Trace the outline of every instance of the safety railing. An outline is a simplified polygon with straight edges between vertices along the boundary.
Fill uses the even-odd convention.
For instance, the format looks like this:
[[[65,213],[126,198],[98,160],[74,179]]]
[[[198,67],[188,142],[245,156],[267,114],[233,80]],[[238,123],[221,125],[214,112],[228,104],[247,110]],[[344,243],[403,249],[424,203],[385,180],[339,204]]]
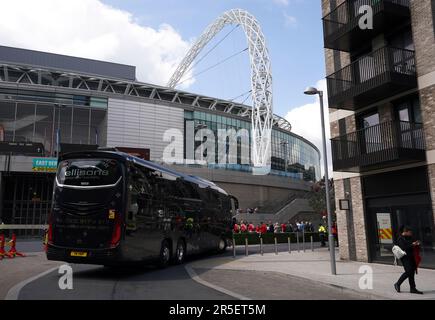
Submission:
[[[349,168],[369,166],[394,161],[399,161],[403,160],[408,162],[412,160],[419,161],[424,160],[425,150],[426,149],[424,136],[423,125],[419,123],[406,122],[402,121],[387,121],[374,126],[369,127],[335,138],[331,139],[332,152],[334,169],[341,170]]]
[[[282,232],[278,233],[233,233],[232,243],[233,257],[237,257],[237,247],[244,247],[244,255],[247,256],[255,251],[255,253],[262,255],[265,253],[266,246],[269,252],[272,247],[272,252],[277,255],[281,252],[287,252],[291,254],[293,251],[300,252],[305,252],[308,250],[313,252],[319,247],[318,243],[322,241],[325,245],[328,239],[328,234],[320,234],[316,232]]]
[[[338,108],[346,101],[354,98],[360,95],[369,93],[380,86],[386,84],[394,85],[396,82],[398,87],[405,89],[413,87],[416,83],[416,74],[415,51],[387,46],[374,51],[360,58],[338,71],[332,74],[327,77],[328,93],[331,108]],[[391,94],[389,90],[379,91],[377,94],[381,96]]]
[[[409,8],[410,2],[409,0],[346,0],[329,13],[323,18],[324,33],[326,39],[331,36],[336,36],[336,37],[352,28],[357,26],[360,18],[364,13],[364,11],[360,12],[360,8],[364,6],[371,6],[374,16],[384,10],[385,10],[385,5],[389,5],[392,7],[405,8]]]

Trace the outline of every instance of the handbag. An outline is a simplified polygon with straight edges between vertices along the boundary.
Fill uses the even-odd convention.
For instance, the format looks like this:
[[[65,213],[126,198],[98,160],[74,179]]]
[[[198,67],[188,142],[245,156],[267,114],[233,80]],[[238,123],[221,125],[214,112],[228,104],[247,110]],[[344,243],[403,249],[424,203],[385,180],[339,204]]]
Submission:
[[[392,252],[395,258],[394,265],[397,265],[397,260],[399,260],[405,256],[406,254],[406,252],[402,250],[399,246],[395,245],[394,245],[392,249]]]

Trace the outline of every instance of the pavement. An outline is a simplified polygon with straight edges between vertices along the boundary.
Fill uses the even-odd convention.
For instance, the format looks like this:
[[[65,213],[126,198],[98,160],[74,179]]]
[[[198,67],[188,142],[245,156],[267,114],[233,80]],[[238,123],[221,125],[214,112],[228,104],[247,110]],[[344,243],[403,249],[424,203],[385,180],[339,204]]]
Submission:
[[[17,257],[13,259],[4,258],[4,259],[0,261],[0,300],[4,300],[8,292],[11,289],[17,284],[52,268],[62,265],[62,262],[49,261],[46,259],[45,252],[25,252],[26,256],[24,257]]]
[[[312,252],[309,243],[304,253],[301,245],[299,253],[294,247],[292,253],[288,253],[286,244],[278,245],[278,256],[273,245],[264,246],[264,255],[260,254],[259,246],[250,246],[249,255],[245,256],[245,246],[237,246],[236,251],[237,255],[234,259],[232,248],[222,255],[205,255],[189,259],[185,265],[173,266],[163,270],[151,266],[132,269],[114,269],[91,265],[82,265],[72,264],[74,279],[74,290],[61,290],[58,285],[60,276],[57,268],[64,263],[45,260],[45,253],[40,251],[42,247],[39,242],[21,243],[28,251],[25,258],[5,259],[0,262],[0,299],[4,299],[9,292],[8,298],[25,299],[164,299],[183,300],[187,299],[200,300],[260,299],[305,300],[330,299],[336,300],[351,299],[435,299],[435,270],[420,269],[416,279],[418,288],[424,292],[423,296],[410,294],[408,284],[404,283],[400,294],[396,293],[392,285],[402,273],[402,267],[378,264],[367,264],[356,262],[337,261],[337,276],[330,275],[329,251],[314,244]],[[362,274],[360,268],[369,266],[373,273],[373,286],[369,289],[360,288]]]
[[[337,275],[331,275],[330,268],[329,251],[325,248],[316,248],[313,253],[311,250],[304,252],[291,251],[293,253],[281,252],[277,255],[273,253],[253,254],[248,256],[238,255],[234,258],[228,256],[205,260],[196,261],[192,263],[192,269],[223,270],[259,272],[271,272],[313,281],[345,292],[357,294],[366,299],[435,299],[435,270],[425,269],[419,269],[416,281],[418,289],[424,292],[424,295],[409,294],[408,281],[402,285],[402,293],[398,293],[394,290],[393,285],[403,272],[403,268],[398,266],[348,261],[336,261]],[[373,276],[372,287],[367,288],[370,283],[361,279],[368,267]],[[360,282],[366,285],[366,289],[360,287]],[[338,256],[338,250],[335,255]]]

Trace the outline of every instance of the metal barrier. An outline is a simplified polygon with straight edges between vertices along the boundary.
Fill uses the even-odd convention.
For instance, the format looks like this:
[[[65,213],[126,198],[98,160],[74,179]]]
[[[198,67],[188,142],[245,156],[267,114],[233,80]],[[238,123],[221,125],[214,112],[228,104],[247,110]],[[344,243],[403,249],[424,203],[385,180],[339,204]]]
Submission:
[[[0,230],[44,230],[48,229],[48,225],[29,225],[11,224],[0,224]]]
[[[298,252],[304,251],[304,254],[307,250],[311,249],[311,253],[315,251],[314,241],[314,237],[319,235],[314,233],[298,232],[292,233],[278,233],[274,234],[272,233],[268,234],[244,233],[233,234],[232,245],[233,243],[233,257],[236,258],[237,254],[236,246],[244,246],[244,255],[248,256],[253,253],[252,246],[259,246],[259,252],[262,257],[265,251],[265,242],[272,246],[273,244],[273,252],[276,256],[280,253],[279,244],[285,244],[285,240],[287,240],[288,254],[292,254],[292,243],[296,242]],[[307,241],[310,241],[310,248],[307,248]],[[302,234],[302,249],[301,246],[301,241],[300,237]],[[319,241],[317,237],[315,241]]]

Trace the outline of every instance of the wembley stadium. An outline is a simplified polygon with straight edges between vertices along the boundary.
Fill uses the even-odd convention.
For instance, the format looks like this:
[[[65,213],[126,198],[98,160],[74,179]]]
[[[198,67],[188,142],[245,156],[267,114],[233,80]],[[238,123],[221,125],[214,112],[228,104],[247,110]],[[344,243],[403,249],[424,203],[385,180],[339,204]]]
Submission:
[[[221,99],[137,81],[134,66],[2,46],[0,53],[0,218],[6,224],[45,224],[50,209],[54,175],[58,155],[72,151],[94,149],[100,147],[113,147],[159,163],[163,163],[163,152],[168,143],[162,138],[168,129],[177,129],[185,133],[187,121],[193,122],[195,131],[205,127],[215,132],[220,129],[251,129],[252,107]],[[272,124],[270,173],[265,176],[252,175],[252,166],[241,163],[239,156],[236,164],[195,163],[165,164],[179,171],[209,179],[239,199],[240,208],[258,208],[258,219],[264,219],[264,215],[274,213],[282,220],[298,215],[312,212],[305,197],[313,182],[320,179],[320,152],[310,141],[293,133],[289,122],[274,114]],[[185,154],[187,144],[192,142],[184,135],[183,149]]]

